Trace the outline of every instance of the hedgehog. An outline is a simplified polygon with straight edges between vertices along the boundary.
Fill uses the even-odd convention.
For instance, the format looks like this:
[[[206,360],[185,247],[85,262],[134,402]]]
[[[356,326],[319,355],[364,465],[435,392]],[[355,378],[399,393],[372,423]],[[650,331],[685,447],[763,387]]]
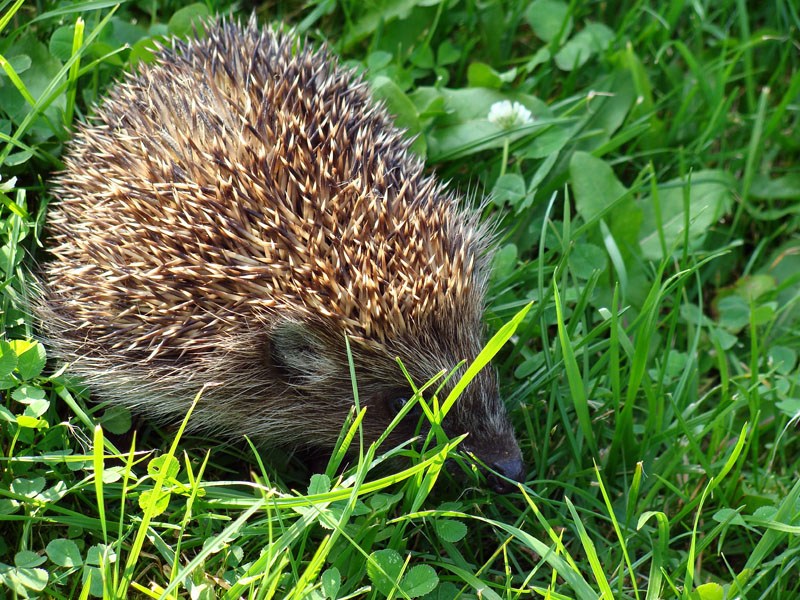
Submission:
[[[183,418],[198,391],[205,387],[189,426],[228,436],[249,436],[261,445],[332,450],[354,402],[349,360],[351,356],[360,400],[366,411],[362,426],[365,441],[376,441],[413,393],[409,378],[418,385],[459,367],[438,393],[443,397],[484,345],[483,317],[494,231],[446,185],[424,171],[423,161],[410,151],[411,140],[372,96],[364,76],[339,65],[326,46],[314,50],[281,28],[259,28],[253,16],[245,25],[224,17],[204,23],[187,42],[176,38],[160,46],[153,61],[114,86],[88,123],[80,124],[52,186],[56,201],[48,214],[51,259],[42,266],[40,292],[35,308],[48,347],[90,385],[93,395],[163,423]],[[508,479],[524,481],[525,465],[491,367],[480,370],[442,422],[447,435],[469,434],[459,446]],[[418,422],[411,412],[388,438],[397,443],[413,438]],[[509,484],[500,478],[489,478],[493,488],[506,492]]]

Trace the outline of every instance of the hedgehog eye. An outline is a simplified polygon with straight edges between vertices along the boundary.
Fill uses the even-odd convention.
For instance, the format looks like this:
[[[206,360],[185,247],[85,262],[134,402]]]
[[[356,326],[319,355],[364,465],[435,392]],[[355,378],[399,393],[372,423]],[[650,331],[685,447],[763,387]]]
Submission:
[[[390,405],[393,414],[396,415],[400,412],[410,399],[409,395],[398,395],[391,400]],[[406,417],[417,418],[422,412],[420,404],[418,402],[406,415]]]
[[[400,396],[394,398],[391,402],[391,407],[394,414],[398,414],[405,405],[408,402],[409,398],[405,396]]]

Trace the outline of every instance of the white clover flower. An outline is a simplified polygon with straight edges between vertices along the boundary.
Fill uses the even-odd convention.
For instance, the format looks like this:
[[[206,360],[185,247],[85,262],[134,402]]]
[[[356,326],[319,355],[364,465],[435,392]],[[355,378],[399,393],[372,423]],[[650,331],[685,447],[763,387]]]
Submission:
[[[532,123],[533,119],[531,112],[520,103],[515,101],[513,104],[508,100],[502,100],[491,105],[487,118],[492,123],[503,129],[507,130]]]
[[[1,181],[2,177],[0,177],[0,192],[9,192],[14,187],[16,183],[17,177],[15,176],[5,182]]]

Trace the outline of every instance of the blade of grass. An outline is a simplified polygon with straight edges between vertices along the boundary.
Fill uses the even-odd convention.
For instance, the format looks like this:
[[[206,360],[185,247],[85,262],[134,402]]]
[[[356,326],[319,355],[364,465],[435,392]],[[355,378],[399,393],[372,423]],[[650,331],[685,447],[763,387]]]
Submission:
[[[669,520],[663,512],[657,511],[647,511],[641,515],[637,524],[637,530],[641,530],[648,520],[652,517],[656,518],[657,525],[658,539],[656,543],[652,545],[652,554],[648,582],[648,587],[645,600],[656,600],[661,597],[662,579],[666,572],[665,570],[667,563],[667,554],[669,542]]]
[[[584,551],[589,561],[592,572],[601,591],[601,597],[607,600],[613,600],[613,594],[598,557],[595,546],[591,539],[587,533],[583,523],[570,499],[566,497],[564,498],[578,533],[579,538]]]
[[[116,591],[117,596],[123,598],[127,596],[128,589],[133,579],[133,572],[139,557],[152,518],[155,513],[157,504],[160,499],[160,493],[167,475],[167,467],[160,469],[155,479],[147,508],[145,510],[142,519],[131,547],[121,581]],[[165,464],[173,459],[178,443],[191,415],[205,390],[205,385],[196,395],[181,425],[178,430],[168,451],[165,455]]]
[[[67,80],[68,84],[64,123],[66,127],[70,127],[73,119],[75,100],[77,89],[77,82],[80,65],[80,54],[77,59],[70,68]],[[73,38],[72,55],[76,55],[82,45],[84,32],[84,20],[79,16],[76,21]]]
[[[597,457],[597,447],[582,378],[572,348],[572,343],[568,337],[564,323],[563,310],[557,283],[554,277],[553,284],[558,331],[563,356],[567,379],[569,384],[572,400],[578,420],[579,426],[588,444],[593,456]]]
[[[634,592],[634,595],[638,600],[639,596],[638,585],[637,587],[635,572],[632,567],[625,538],[617,521],[615,512],[598,467],[595,461],[594,466],[595,476],[599,486],[607,512],[611,521],[622,551],[624,559]],[[619,586],[619,591],[621,596],[624,577],[620,567]]]
[[[96,425],[94,429],[93,452],[93,460],[95,487],[96,497],[103,537],[103,543],[108,545],[108,537],[105,513],[105,507],[103,489],[104,455],[103,431],[101,425]]]
[[[25,0],[17,0],[1,18],[0,16],[0,31],[1,33],[16,13],[23,4]]]
[[[441,419],[446,415],[454,403],[461,394],[468,384],[482,368],[486,366],[505,343],[513,334],[532,306],[534,302],[530,302],[520,311],[493,336],[478,355],[451,391],[442,406],[441,411]]]

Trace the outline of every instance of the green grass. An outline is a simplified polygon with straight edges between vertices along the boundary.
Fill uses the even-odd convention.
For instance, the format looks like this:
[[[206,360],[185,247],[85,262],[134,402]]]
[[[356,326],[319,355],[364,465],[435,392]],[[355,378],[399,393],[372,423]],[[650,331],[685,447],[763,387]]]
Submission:
[[[503,225],[486,316],[492,332],[497,330],[534,302],[494,361],[530,473],[518,492],[499,497],[488,492],[480,473],[458,482],[441,466],[458,441],[442,442],[410,462],[375,470],[372,464],[390,448],[363,448],[358,462],[338,477],[335,458],[325,474],[312,474],[296,458],[139,425],[132,450],[119,452],[107,436],[131,429],[128,413],[87,401],[88,393],[50,362],[21,306],[31,271],[43,259],[49,175],[56,169],[73,125],[91,115],[91,105],[163,35],[187,35],[192,15],[229,10],[215,1],[182,9],[178,2],[50,4],[0,1],[0,290],[2,297],[0,356],[0,597],[323,598],[498,598],[654,599],[791,598],[800,596],[800,364],[800,14],[795,2],[748,3],[743,0],[581,3],[556,0],[345,2],[271,3],[257,9],[261,22],[290,22],[314,44],[325,40],[348,64],[365,69],[375,91],[417,139],[414,148],[454,187],[494,196],[486,211]],[[518,101],[532,113],[533,122],[504,130],[486,120],[493,102]],[[357,415],[348,432],[358,444]]]

